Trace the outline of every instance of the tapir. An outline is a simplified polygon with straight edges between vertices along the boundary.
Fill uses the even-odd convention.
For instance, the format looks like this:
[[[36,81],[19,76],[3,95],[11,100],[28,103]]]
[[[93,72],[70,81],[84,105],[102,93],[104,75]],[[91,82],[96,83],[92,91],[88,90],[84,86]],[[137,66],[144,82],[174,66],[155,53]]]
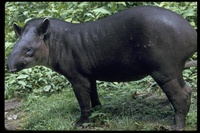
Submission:
[[[7,64],[9,72],[17,72],[23,69],[32,67],[36,65],[42,65],[52,69],[60,74],[65,76],[71,84],[80,107],[81,113],[80,119],[76,121],[75,125],[80,126],[84,123],[89,121],[89,117],[91,113],[91,108],[101,105],[97,91],[96,80],[111,82],[125,82],[138,80],[150,75],[163,90],[173,107],[175,112],[173,130],[183,130],[185,126],[185,122],[186,116],[189,110],[191,98],[191,87],[187,86],[183,78],[182,72],[187,61],[197,50],[197,31],[192,27],[188,21],[178,14],[163,8],[151,6],[139,6],[130,8],[107,17],[93,21],[75,24],[52,18],[38,18],[28,21],[23,28],[14,23],[13,25],[15,33],[19,38],[15,44],[8,58]]]

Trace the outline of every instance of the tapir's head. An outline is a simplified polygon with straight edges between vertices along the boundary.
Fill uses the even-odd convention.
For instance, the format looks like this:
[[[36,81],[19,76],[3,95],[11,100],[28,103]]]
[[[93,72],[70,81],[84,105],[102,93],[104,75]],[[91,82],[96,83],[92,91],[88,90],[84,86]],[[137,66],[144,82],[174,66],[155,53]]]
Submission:
[[[19,38],[19,39],[15,44],[13,49],[8,58],[7,67],[8,65],[8,70],[11,72],[16,72],[21,70],[25,68],[29,68],[34,66],[37,65],[46,65],[46,64],[48,61],[48,47],[46,43],[45,44],[47,37],[48,39],[50,28],[50,23],[49,19],[36,19],[38,20],[33,20],[28,22],[23,28],[14,23],[13,27],[16,34]]]

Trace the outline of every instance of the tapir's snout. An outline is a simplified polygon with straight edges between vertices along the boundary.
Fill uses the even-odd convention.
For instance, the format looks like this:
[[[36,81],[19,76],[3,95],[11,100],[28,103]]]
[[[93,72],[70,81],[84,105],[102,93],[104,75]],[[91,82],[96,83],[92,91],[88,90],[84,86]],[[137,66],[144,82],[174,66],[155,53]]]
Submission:
[[[16,69],[18,68],[13,65],[9,64],[7,64],[7,70],[10,72],[17,72],[21,70],[22,69]]]
[[[17,68],[15,64],[14,65],[14,61],[13,63],[10,58],[9,56],[7,64],[7,68],[9,72],[17,72]]]
[[[25,63],[15,64],[11,62],[8,62],[7,67],[8,71],[11,72],[17,72],[23,69],[26,63],[24,62]]]
[[[7,68],[9,72],[17,72],[21,70],[26,66],[26,62],[25,61],[21,62],[23,61],[20,61],[20,58],[14,54],[12,53],[11,53],[8,58],[7,63]]]
[[[10,67],[7,63],[7,68],[9,72],[17,72],[17,69],[12,67]]]

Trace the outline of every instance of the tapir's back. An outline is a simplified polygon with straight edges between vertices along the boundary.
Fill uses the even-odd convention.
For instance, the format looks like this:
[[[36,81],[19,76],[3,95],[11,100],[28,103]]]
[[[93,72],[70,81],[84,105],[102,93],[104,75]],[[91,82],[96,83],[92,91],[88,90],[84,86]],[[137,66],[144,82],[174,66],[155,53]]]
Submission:
[[[175,58],[180,58],[180,60],[184,60],[193,54],[197,49],[197,34],[193,27],[192,27],[188,21],[178,14],[166,9],[158,7],[147,6],[143,6],[141,7],[131,8],[130,13],[132,9],[132,14],[135,18],[135,21],[138,21],[138,23],[143,23],[142,26],[144,30],[145,37],[148,38],[148,44],[144,44],[143,48],[144,47],[145,47],[150,50],[154,48],[156,48],[153,50],[160,50],[164,52],[163,54],[168,53],[172,58],[177,57]]]
[[[103,19],[99,20],[104,26],[108,25],[112,26],[113,25],[119,25],[114,28],[117,28],[123,31],[123,27],[124,29],[127,24],[128,26],[126,34],[134,34],[143,33],[148,36],[151,37],[155,37],[157,40],[158,38],[166,39],[166,35],[174,34],[172,35],[176,37],[177,41],[182,41],[183,44],[176,44],[179,45],[183,45],[184,48],[185,46],[189,44],[190,46],[193,45],[195,50],[197,47],[196,42],[197,44],[197,34],[193,27],[191,26],[189,22],[180,15],[167,9],[158,7],[150,6],[138,6],[140,7],[135,7],[125,10],[113,15]],[[98,24],[97,21],[94,23]]]
[[[179,15],[173,12],[163,8],[148,6],[143,6],[139,7],[136,7],[120,12],[116,14],[100,20],[83,24],[84,27],[87,27],[89,33],[83,35],[92,40],[91,43],[83,42],[87,47],[85,48],[87,52],[91,55],[93,63],[95,67],[94,72],[97,78],[103,80],[116,79],[123,80],[123,79],[130,80],[137,79],[151,73],[158,70],[163,67],[168,68],[173,67],[169,65],[183,66],[186,60],[196,51],[197,47],[197,37],[196,32],[189,22]],[[94,52],[88,49],[99,49]],[[90,26],[85,26],[88,24]]]

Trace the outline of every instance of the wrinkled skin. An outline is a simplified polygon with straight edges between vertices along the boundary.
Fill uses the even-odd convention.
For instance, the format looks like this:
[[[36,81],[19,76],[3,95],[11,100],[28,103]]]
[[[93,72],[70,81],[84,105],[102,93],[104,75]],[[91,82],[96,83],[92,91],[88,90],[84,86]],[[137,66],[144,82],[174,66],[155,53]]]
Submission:
[[[88,122],[91,112],[91,108],[101,105],[96,88],[96,80],[109,81],[127,81],[138,80],[149,75],[155,80],[165,93],[175,110],[174,125],[173,130],[183,130],[185,126],[185,119],[190,107],[191,88],[187,86],[183,78],[182,73],[186,60],[193,55],[197,48],[197,33],[187,21],[180,16],[168,10],[161,8],[146,6],[129,9],[103,19],[92,22],[78,24],[74,24],[54,19],[35,19],[30,21],[22,28],[14,24],[14,29],[19,39],[16,43],[8,59],[8,71],[15,72],[37,65],[43,65],[65,76],[72,85],[73,90],[78,101],[81,111],[81,117],[75,124],[80,127],[84,122]]]

